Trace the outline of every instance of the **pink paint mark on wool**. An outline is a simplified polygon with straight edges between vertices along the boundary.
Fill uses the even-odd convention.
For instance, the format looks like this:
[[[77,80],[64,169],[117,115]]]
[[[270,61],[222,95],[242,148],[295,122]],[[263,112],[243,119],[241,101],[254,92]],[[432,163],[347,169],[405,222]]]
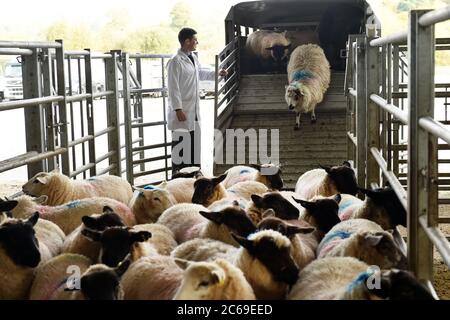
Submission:
[[[51,208],[47,206],[38,206],[35,208],[35,212],[38,212],[40,216],[40,218],[45,218],[50,214],[48,213],[52,212]]]
[[[339,217],[341,221],[345,221],[350,219],[353,213],[353,210],[350,208],[348,208],[345,210],[340,213],[339,212]]]
[[[324,245],[321,249],[319,253],[318,258],[322,258],[328,254],[331,250],[342,242],[344,240],[339,238],[330,241]]]

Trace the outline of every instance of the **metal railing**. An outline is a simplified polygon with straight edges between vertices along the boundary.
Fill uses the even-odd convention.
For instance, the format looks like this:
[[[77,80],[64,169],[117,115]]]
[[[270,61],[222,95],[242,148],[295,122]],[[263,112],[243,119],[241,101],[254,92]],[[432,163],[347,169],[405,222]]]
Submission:
[[[114,50],[107,53],[94,53],[87,49],[79,51],[65,51],[62,39],[54,42],[36,42],[0,41],[0,55],[13,55],[20,56],[22,71],[23,99],[19,100],[0,102],[0,112],[18,109],[24,109],[26,153],[0,161],[0,173],[27,165],[28,179],[42,171],[50,171],[59,166],[62,173],[76,179],[80,174],[84,178],[107,173],[120,176],[125,173],[130,182],[134,184],[134,178],[146,176],[156,172],[164,172],[167,180],[169,167],[167,161],[169,157],[165,113],[165,70],[164,59],[171,57],[167,55],[157,55],[129,54]],[[161,165],[153,163],[152,170],[146,170],[146,164],[160,157],[146,156],[145,150],[154,150],[162,143],[154,143],[148,146],[144,142],[144,128],[157,125],[162,126],[164,154],[165,162]],[[160,87],[142,88],[142,59],[160,59],[158,74],[162,78]],[[143,107],[143,97],[149,93],[162,95],[162,113],[159,120],[152,116],[152,122],[145,122]],[[136,68],[131,68],[129,59],[134,59]],[[133,138],[134,128],[138,136]],[[132,171],[139,166],[140,172]],[[103,75],[98,80],[98,73]],[[145,70],[146,75],[152,71]]]
[[[435,98],[444,98],[446,108],[450,84],[435,84],[435,50],[449,50],[444,45],[449,39],[435,39],[434,24],[450,19],[450,7],[434,11],[418,10],[410,11],[408,31],[385,37],[375,39],[362,35],[350,35],[349,40],[349,50],[346,80],[346,90],[348,98],[348,155],[356,161],[358,184],[367,187],[388,182],[393,189],[408,213],[407,228],[408,259],[411,270],[431,287],[433,276],[433,246],[437,249],[446,265],[450,268],[450,244],[439,228],[439,223],[450,223],[449,219],[441,218],[439,214],[439,185],[443,184],[442,174],[438,170],[438,164],[447,162],[440,159],[438,151],[449,148],[450,140],[450,130],[445,125],[448,121],[439,122],[435,118]],[[404,74],[399,52],[406,48],[408,53],[408,73]],[[407,145],[403,143],[400,138],[404,130],[406,134]],[[442,139],[447,144],[438,144],[438,139]],[[444,88],[447,90],[436,92],[436,88]],[[399,153],[407,151],[406,158]],[[407,82],[407,91],[401,91],[406,88],[403,82]],[[398,179],[403,175],[407,180]],[[447,203],[446,198],[440,203]],[[399,166],[406,165],[404,169]]]

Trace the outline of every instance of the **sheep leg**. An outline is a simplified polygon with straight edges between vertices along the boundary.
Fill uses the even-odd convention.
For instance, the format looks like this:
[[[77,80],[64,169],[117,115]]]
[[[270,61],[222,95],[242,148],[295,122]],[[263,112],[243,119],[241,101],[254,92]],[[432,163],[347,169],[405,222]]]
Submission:
[[[294,128],[294,130],[299,130],[300,128],[300,120],[301,114],[300,112],[296,112],[296,124]]]
[[[316,117],[314,109],[311,114],[311,123],[316,123],[317,120]]]

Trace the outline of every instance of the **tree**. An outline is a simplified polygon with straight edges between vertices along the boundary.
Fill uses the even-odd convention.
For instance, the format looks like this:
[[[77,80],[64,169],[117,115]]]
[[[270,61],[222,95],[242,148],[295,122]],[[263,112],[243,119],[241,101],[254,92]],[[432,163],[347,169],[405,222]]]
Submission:
[[[183,1],[178,1],[174,6],[170,13],[171,21],[171,26],[175,29],[177,30],[187,26],[192,26],[193,19],[192,18],[192,11],[190,6],[187,2]]]

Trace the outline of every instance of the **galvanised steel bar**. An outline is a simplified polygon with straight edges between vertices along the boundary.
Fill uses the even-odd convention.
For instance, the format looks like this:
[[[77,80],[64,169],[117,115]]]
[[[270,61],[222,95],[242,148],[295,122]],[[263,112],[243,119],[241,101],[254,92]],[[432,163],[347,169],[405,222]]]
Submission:
[[[133,185],[134,184],[133,167],[132,136],[132,114],[131,107],[130,82],[129,57],[128,53],[122,53],[121,57],[122,61],[122,68],[123,90],[124,115],[125,121],[125,130],[126,170],[126,176],[129,183]]]

